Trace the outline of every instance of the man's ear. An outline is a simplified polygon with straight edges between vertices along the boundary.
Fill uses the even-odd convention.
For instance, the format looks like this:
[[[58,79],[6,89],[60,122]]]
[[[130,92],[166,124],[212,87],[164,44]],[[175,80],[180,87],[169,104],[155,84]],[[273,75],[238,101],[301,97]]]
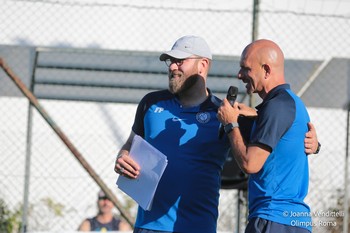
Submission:
[[[199,69],[200,73],[202,73],[201,71],[204,69],[209,69],[207,68],[209,65],[209,60],[207,58],[203,58],[203,60],[202,58],[198,64],[200,65]]]
[[[201,61],[205,66],[209,66],[209,60],[207,58],[203,58]]]
[[[266,76],[270,75],[271,71],[271,67],[267,64],[263,64],[265,65],[262,65],[263,69],[265,70]]]

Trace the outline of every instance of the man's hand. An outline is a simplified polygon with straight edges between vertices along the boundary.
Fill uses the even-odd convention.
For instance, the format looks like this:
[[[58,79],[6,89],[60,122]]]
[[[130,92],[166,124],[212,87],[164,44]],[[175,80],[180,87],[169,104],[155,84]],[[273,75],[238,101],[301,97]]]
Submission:
[[[128,151],[124,150],[121,150],[121,151],[117,157],[116,160],[114,170],[117,173],[123,176],[126,176],[127,178],[136,179],[140,173],[140,168],[138,164],[129,156]]]
[[[255,109],[248,106],[242,103],[238,103],[238,107],[240,111],[240,115],[248,117],[256,117],[257,115],[257,111]]]
[[[314,126],[310,121],[308,124],[309,131],[305,134],[304,146],[305,148],[305,153],[309,154],[318,153],[319,143],[317,137],[316,130]]]
[[[238,117],[239,113],[238,104],[239,103],[235,102],[233,107],[231,105],[227,99],[225,97],[222,102],[220,107],[218,108],[217,117],[220,122],[224,125],[229,124],[227,123],[237,122]]]

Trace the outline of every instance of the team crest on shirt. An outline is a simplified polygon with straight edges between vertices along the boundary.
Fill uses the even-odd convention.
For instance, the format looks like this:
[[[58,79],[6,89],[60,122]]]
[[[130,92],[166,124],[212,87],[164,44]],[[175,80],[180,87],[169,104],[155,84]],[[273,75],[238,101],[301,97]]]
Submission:
[[[197,121],[201,123],[205,123],[209,122],[210,118],[210,113],[206,112],[198,112],[196,115],[196,117]]]

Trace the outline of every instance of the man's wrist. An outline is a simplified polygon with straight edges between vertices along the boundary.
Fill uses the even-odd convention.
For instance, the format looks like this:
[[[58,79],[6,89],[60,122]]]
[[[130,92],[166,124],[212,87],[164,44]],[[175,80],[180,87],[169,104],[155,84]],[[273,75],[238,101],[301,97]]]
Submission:
[[[119,153],[116,158],[117,159],[118,159],[124,155],[128,154],[124,152],[126,151],[122,151],[120,152]]]
[[[224,130],[226,134],[230,133],[234,128],[238,128],[239,126],[240,125],[236,122],[232,122],[230,123],[229,123],[224,126]]]

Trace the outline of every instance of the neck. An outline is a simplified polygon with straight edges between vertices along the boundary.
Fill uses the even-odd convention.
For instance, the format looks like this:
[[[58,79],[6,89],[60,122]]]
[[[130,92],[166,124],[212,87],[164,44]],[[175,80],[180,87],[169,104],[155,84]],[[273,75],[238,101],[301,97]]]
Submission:
[[[264,90],[260,93],[259,94],[259,95],[263,100],[269,92],[273,89],[278,86],[286,83],[284,78],[282,75],[277,77],[280,77],[278,78],[271,79],[270,77],[270,80],[266,85],[264,88]]]
[[[113,217],[113,214],[111,213],[99,213],[97,217],[97,220],[101,223],[107,223],[111,221]]]
[[[204,102],[207,98],[209,94],[209,93],[206,88],[202,88],[201,90],[194,88],[194,92],[189,90],[185,92],[181,93],[178,94],[178,97],[181,103],[184,107],[192,107],[197,106]]]

